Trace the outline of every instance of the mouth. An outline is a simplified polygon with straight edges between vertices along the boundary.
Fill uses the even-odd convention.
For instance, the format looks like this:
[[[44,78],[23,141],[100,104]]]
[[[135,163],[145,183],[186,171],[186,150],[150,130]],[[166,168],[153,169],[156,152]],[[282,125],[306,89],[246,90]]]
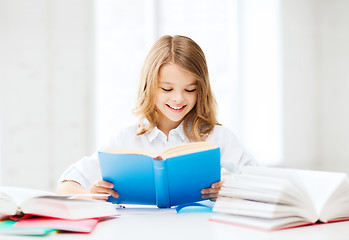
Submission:
[[[169,109],[173,111],[178,112],[182,111],[186,106],[187,105],[180,106],[176,107],[178,106],[172,106],[168,104],[165,105],[169,108]]]

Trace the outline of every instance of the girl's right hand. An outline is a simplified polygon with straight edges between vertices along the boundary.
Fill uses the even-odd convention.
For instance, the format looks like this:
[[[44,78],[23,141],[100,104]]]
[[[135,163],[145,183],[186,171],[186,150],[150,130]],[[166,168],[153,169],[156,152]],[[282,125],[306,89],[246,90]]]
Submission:
[[[94,183],[90,189],[91,190],[89,190],[91,194],[109,194],[115,198],[119,198],[119,194],[115,191],[113,189],[114,185],[110,182],[102,180],[98,180],[94,182]],[[106,201],[107,200],[109,196],[94,196],[93,199]]]

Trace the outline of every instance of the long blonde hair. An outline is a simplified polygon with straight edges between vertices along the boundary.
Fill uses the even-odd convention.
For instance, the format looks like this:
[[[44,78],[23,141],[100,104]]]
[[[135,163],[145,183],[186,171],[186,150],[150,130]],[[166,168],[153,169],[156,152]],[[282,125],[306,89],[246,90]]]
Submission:
[[[216,119],[216,103],[210,87],[208,70],[205,56],[200,46],[191,39],[187,37],[178,35],[172,36],[166,35],[157,40],[146,57],[141,73],[137,104],[134,113],[140,115],[139,128],[138,135],[149,132],[158,125],[159,117],[155,102],[158,89],[158,81],[159,71],[162,66],[167,63],[173,63],[192,74],[197,78],[197,100],[196,104],[190,112],[183,118],[183,127],[185,134],[190,141],[204,141],[212,131],[215,125],[219,124]],[[149,125],[142,124],[144,118],[149,121]]]

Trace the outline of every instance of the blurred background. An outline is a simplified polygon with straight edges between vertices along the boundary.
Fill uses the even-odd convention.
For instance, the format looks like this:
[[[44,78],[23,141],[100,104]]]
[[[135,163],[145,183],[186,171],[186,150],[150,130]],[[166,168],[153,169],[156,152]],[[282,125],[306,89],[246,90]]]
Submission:
[[[219,106],[219,122],[234,131],[241,143],[262,165],[349,172],[349,1],[343,0],[112,0],[0,0],[0,184],[5,185],[38,188],[54,191],[57,179],[68,166],[82,157],[91,154],[116,131],[137,121],[131,112],[135,102],[140,70],[144,59],[152,44],[162,35],[186,35],[198,43],[206,54],[212,87]]]

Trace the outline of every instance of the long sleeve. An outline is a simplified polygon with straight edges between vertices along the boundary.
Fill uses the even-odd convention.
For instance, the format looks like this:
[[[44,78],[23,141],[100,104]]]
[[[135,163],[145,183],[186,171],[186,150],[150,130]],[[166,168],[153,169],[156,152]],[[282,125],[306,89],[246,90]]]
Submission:
[[[246,165],[256,166],[258,164],[253,157],[248,153],[244,149],[241,145],[236,137],[233,132],[226,128],[222,126],[217,125],[207,139],[207,141],[210,141],[220,147],[221,153],[221,167],[228,171],[228,172],[235,173],[239,172],[239,167]]]

